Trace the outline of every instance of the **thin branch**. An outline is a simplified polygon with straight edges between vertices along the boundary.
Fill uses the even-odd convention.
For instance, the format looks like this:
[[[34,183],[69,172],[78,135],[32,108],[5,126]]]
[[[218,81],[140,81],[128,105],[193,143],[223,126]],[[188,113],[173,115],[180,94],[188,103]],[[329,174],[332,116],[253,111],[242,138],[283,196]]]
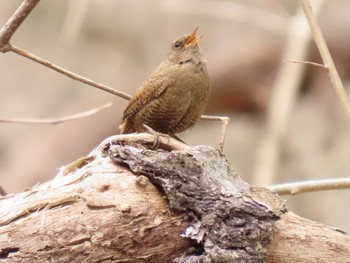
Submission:
[[[202,114],[201,119],[205,120],[216,121],[221,121],[222,123],[221,130],[221,134],[219,144],[219,148],[222,152],[223,150],[225,139],[227,126],[230,119],[228,117],[216,116],[203,115]]]
[[[203,115],[202,114],[201,119],[205,120],[216,121],[227,121],[227,123],[230,119],[229,117],[221,116],[215,116],[207,115]]]
[[[0,52],[4,53],[10,51],[39,63],[71,78],[103,90],[128,100],[132,97],[127,94],[113,89],[107,86],[98,83],[91,80],[78,75],[53,64],[46,60],[32,54],[20,48],[10,45],[9,41],[12,36],[16,31],[21,24],[33,9],[37,5],[40,0],[25,0],[10,18],[5,25],[1,28],[0,33]]]
[[[123,92],[118,91],[113,89],[109,87],[91,80],[83,77],[65,69],[56,65],[55,65],[48,61],[30,53],[20,48],[10,45],[8,48],[8,50],[13,52],[21,56],[25,57],[43,65],[67,76],[73,79],[95,87],[118,96],[127,100],[131,98],[131,96]]]
[[[26,0],[22,2],[22,3],[15,12],[1,29],[0,32],[0,51],[2,52],[6,52],[6,48],[12,36],[16,31],[29,14],[39,2],[41,0]]]
[[[291,112],[296,102],[297,95],[299,91],[305,70],[305,65],[301,64],[297,66],[286,63],[281,63],[277,75],[272,91],[271,98],[269,102],[267,116],[266,127],[256,151],[256,161],[253,168],[253,177],[252,184],[261,186],[274,184],[279,162],[281,142],[285,139]],[[300,6],[291,21],[283,57],[284,59],[293,58],[299,60],[303,60],[307,57],[310,44],[312,37],[303,13]],[[324,1],[319,0],[315,1],[316,12],[320,10]]]
[[[289,183],[271,186],[267,188],[281,195],[293,195],[303,193],[330,190],[346,189],[350,189],[350,178],[341,178],[337,179],[314,180],[299,182]]]
[[[83,118],[92,116],[101,111],[112,106],[112,105],[111,101],[99,107],[91,109],[90,110],[71,115],[58,118],[46,119],[29,119],[9,118],[0,118],[0,123],[5,123],[26,124],[58,124],[64,122],[70,121]]]
[[[292,60],[283,60],[284,62],[288,62],[302,64],[312,65],[313,66],[322,68],[328,71],[329,69],[329,67],[323,64],[307,61],[293,60]]]
[[[326,66],[330,68],[328,69],[330,79],[338,97],[345,111],[350,119],[350,103],[337,71],[330,53],[324,38],[317,20],[313,14],[309,0],[300,0],[300,3],[303,9],[314,37],[314,39],[318,48],[323,61]]]

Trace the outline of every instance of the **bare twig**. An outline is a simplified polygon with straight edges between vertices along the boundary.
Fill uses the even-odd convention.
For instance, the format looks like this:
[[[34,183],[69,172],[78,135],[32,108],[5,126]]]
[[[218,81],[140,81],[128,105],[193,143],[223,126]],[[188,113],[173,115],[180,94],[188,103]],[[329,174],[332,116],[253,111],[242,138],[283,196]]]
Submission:
[[[317,63],[308,61],[292,60],[284,60],[284,62],[298,63],[301,64],[311,65],[313,66],[322,68],[328,71],[329,69],[329,67],[324,65],[324,64]]]
[[[305,193],[312,192],[329,190],[346,189],[350,189],[350,178],[341,178],[337,179],[314,180],[299,182],[289,183],[271,186],[267,188],[281,195],[293,195],[301,193]]]
[[[345,111],[350,119],[350,103],[337,71],[324,38],[317,20],[313,14],[309,0],[300,0],[300,3],[304,11],[306,17],[308,21],[314,37],[317,46],[324,63],[330,69],[328,70],[330,79],[338,97]]]
[[[1,29],[0,32],[0,52],[6,52],[6,48],[12,36],[33,9],[39,2],[41,0],[26,0],[22,2],[22,3],[15,12]]]
[[[98,83],[91,80],[78,75],[53,64],[46,60],[32,54],[20,48],[10,45],[9,41],[18,28],[28,15],[38,3],[41,0],[25,0],[10,18],[5,25],[1,28],[0,33],[0,52],[4,53],[10,51],[39,63],[71,78],[103,90],[123,98],[126,99],[130,99],[131,96],[127,94],[113,89],[107,86]]]
[[[74,115],[66,116],[60,118],[44,119],[28,119],[8,118],[0,118],[0,123],[5,123],[26,124],[58,124],[60,123],[74,120],[92,116],[101,111],[112,106],[112,105],[111,101],[99,107],[75,114]]]
[[[56,65],[55,65],[48,61],[30,53],[20,48],[11,45],[7,48],[11,51],[17,54],[32,60],[52,69],[69,77],[73,79],[95,87],[125,99],[130,99],[131,96],[127,94],[113,89],[109,87],[91,80],[83,77],[65,69]]]
[[[219,148],[222,152],[223,150],[224,144],[226,132],[227,126],[230,119],[228,117],[216,116],[203,115],[202,114],[201,119],[205,120],[216,121],[221,121],[222,123],[221,130],[221,134],[219,144]]]
[[[295,103],[297,93],[298,93],[303,76],[305,67],[303,64],[298,65],[294,65],[287,63],[281,63],[274,85],[268,109],[266,128],[257,149],[256,156],[256,162],[253,171],[253,185],[271,185],[275,180],[276,173],[280,155],[280,146],[285,136],[289,119],[290,113]],[[294,58],[298,60],[305,60],[308,53],[309,44],[311,39],[311,35],[306,22],[301,8],[299,8],[296,13],[291,22],[285,49],[283,56],[284,59]],[[315,1],[317,12],[322,7],[323,0]]]

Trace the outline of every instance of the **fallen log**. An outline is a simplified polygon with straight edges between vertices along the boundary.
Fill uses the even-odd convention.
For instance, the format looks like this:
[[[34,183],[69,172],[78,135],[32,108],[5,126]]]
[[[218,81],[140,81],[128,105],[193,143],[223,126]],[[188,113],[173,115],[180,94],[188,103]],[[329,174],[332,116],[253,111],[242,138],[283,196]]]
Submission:
[[[0,262],[267,262],[350,262],[350,236],[342,231],[300,217],[288,211],[283,200],[265,188],[250,186],[239,178],[223,154],[219,150],[205,146],[190,147],[166,136],[159,137],[160,150],[150,150],[154,140],[152,134],[131,135],[115,136],[107,139],[86,157],[80,159],[62,168],[53,180],[37,186],[22,193],[4,196],[0,200]]]

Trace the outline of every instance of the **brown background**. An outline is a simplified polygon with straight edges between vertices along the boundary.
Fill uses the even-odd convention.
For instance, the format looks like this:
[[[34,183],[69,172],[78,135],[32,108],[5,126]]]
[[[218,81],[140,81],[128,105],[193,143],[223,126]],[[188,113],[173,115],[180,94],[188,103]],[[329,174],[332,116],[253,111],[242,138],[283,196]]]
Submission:
[[[180,35],[191,32],[195,26],[200,25],[200,33],[205,35],[200,44],[207,59],[213,86],[210,102],[206,113],[223,115],[231,117],[224,151],[243,180],[253,182],[252,172],[256,163],[256,151],[265,124],[266,110],[278,67],[283,63],[281,56],[285,43],[289,24],[293,16],[298,1],[257,0],[253,1],[166,1],[162,0],[86,1],[51,0],[41,2],[12,38],[12,43],[65,68],[116,89],[132,94],[163,59],[172,41]],[[108,101],[113,101],[113,107],[92,117],[57,125],[42,125],[0,124],[0,185],[10,192],[16,192],[53,178],[58,168],[86,154],[106,137],[116,133],[126,101],[112,95],[70,79],[42,66],[11,53],[0,54],[0,117],[37,118],[59,117],[96,107]],[[325,72],[309,66],[306,71],[303,86],[289,120],[287,137],[282,144],[282,153],[276,183],[326,178],[348,177],[350,173],[350,125]],[[325,3],[318,18],[345,87],[349,89],[350,57],[350,33],[349,1],[333,0]],[[302,216],[350,231],[349,190],[306,194],[287,198],[290,209]],[[219,138],[220,124],[200,121],[193,129],[180,136],[192,145],[201,144],[217,146]],[[2,26],[21,2],[16,0],[2,0],[0,11],[0,23]],[[317,50],[312,43],[309,60],[320,62]]]

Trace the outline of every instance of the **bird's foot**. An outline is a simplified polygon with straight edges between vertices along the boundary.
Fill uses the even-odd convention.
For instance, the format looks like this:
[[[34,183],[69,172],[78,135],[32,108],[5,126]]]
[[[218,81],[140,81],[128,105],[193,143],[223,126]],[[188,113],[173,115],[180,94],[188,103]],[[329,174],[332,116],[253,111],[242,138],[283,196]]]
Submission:
[[[158,133],[158,132],[154,130],[146,124],[143,124],[143,126],[146,130],[147,132],[151,134],[155,137],[154,144],[152,145],[152,149],[155,150],[159,149],[161,142],[160,137],[160,133]]]

